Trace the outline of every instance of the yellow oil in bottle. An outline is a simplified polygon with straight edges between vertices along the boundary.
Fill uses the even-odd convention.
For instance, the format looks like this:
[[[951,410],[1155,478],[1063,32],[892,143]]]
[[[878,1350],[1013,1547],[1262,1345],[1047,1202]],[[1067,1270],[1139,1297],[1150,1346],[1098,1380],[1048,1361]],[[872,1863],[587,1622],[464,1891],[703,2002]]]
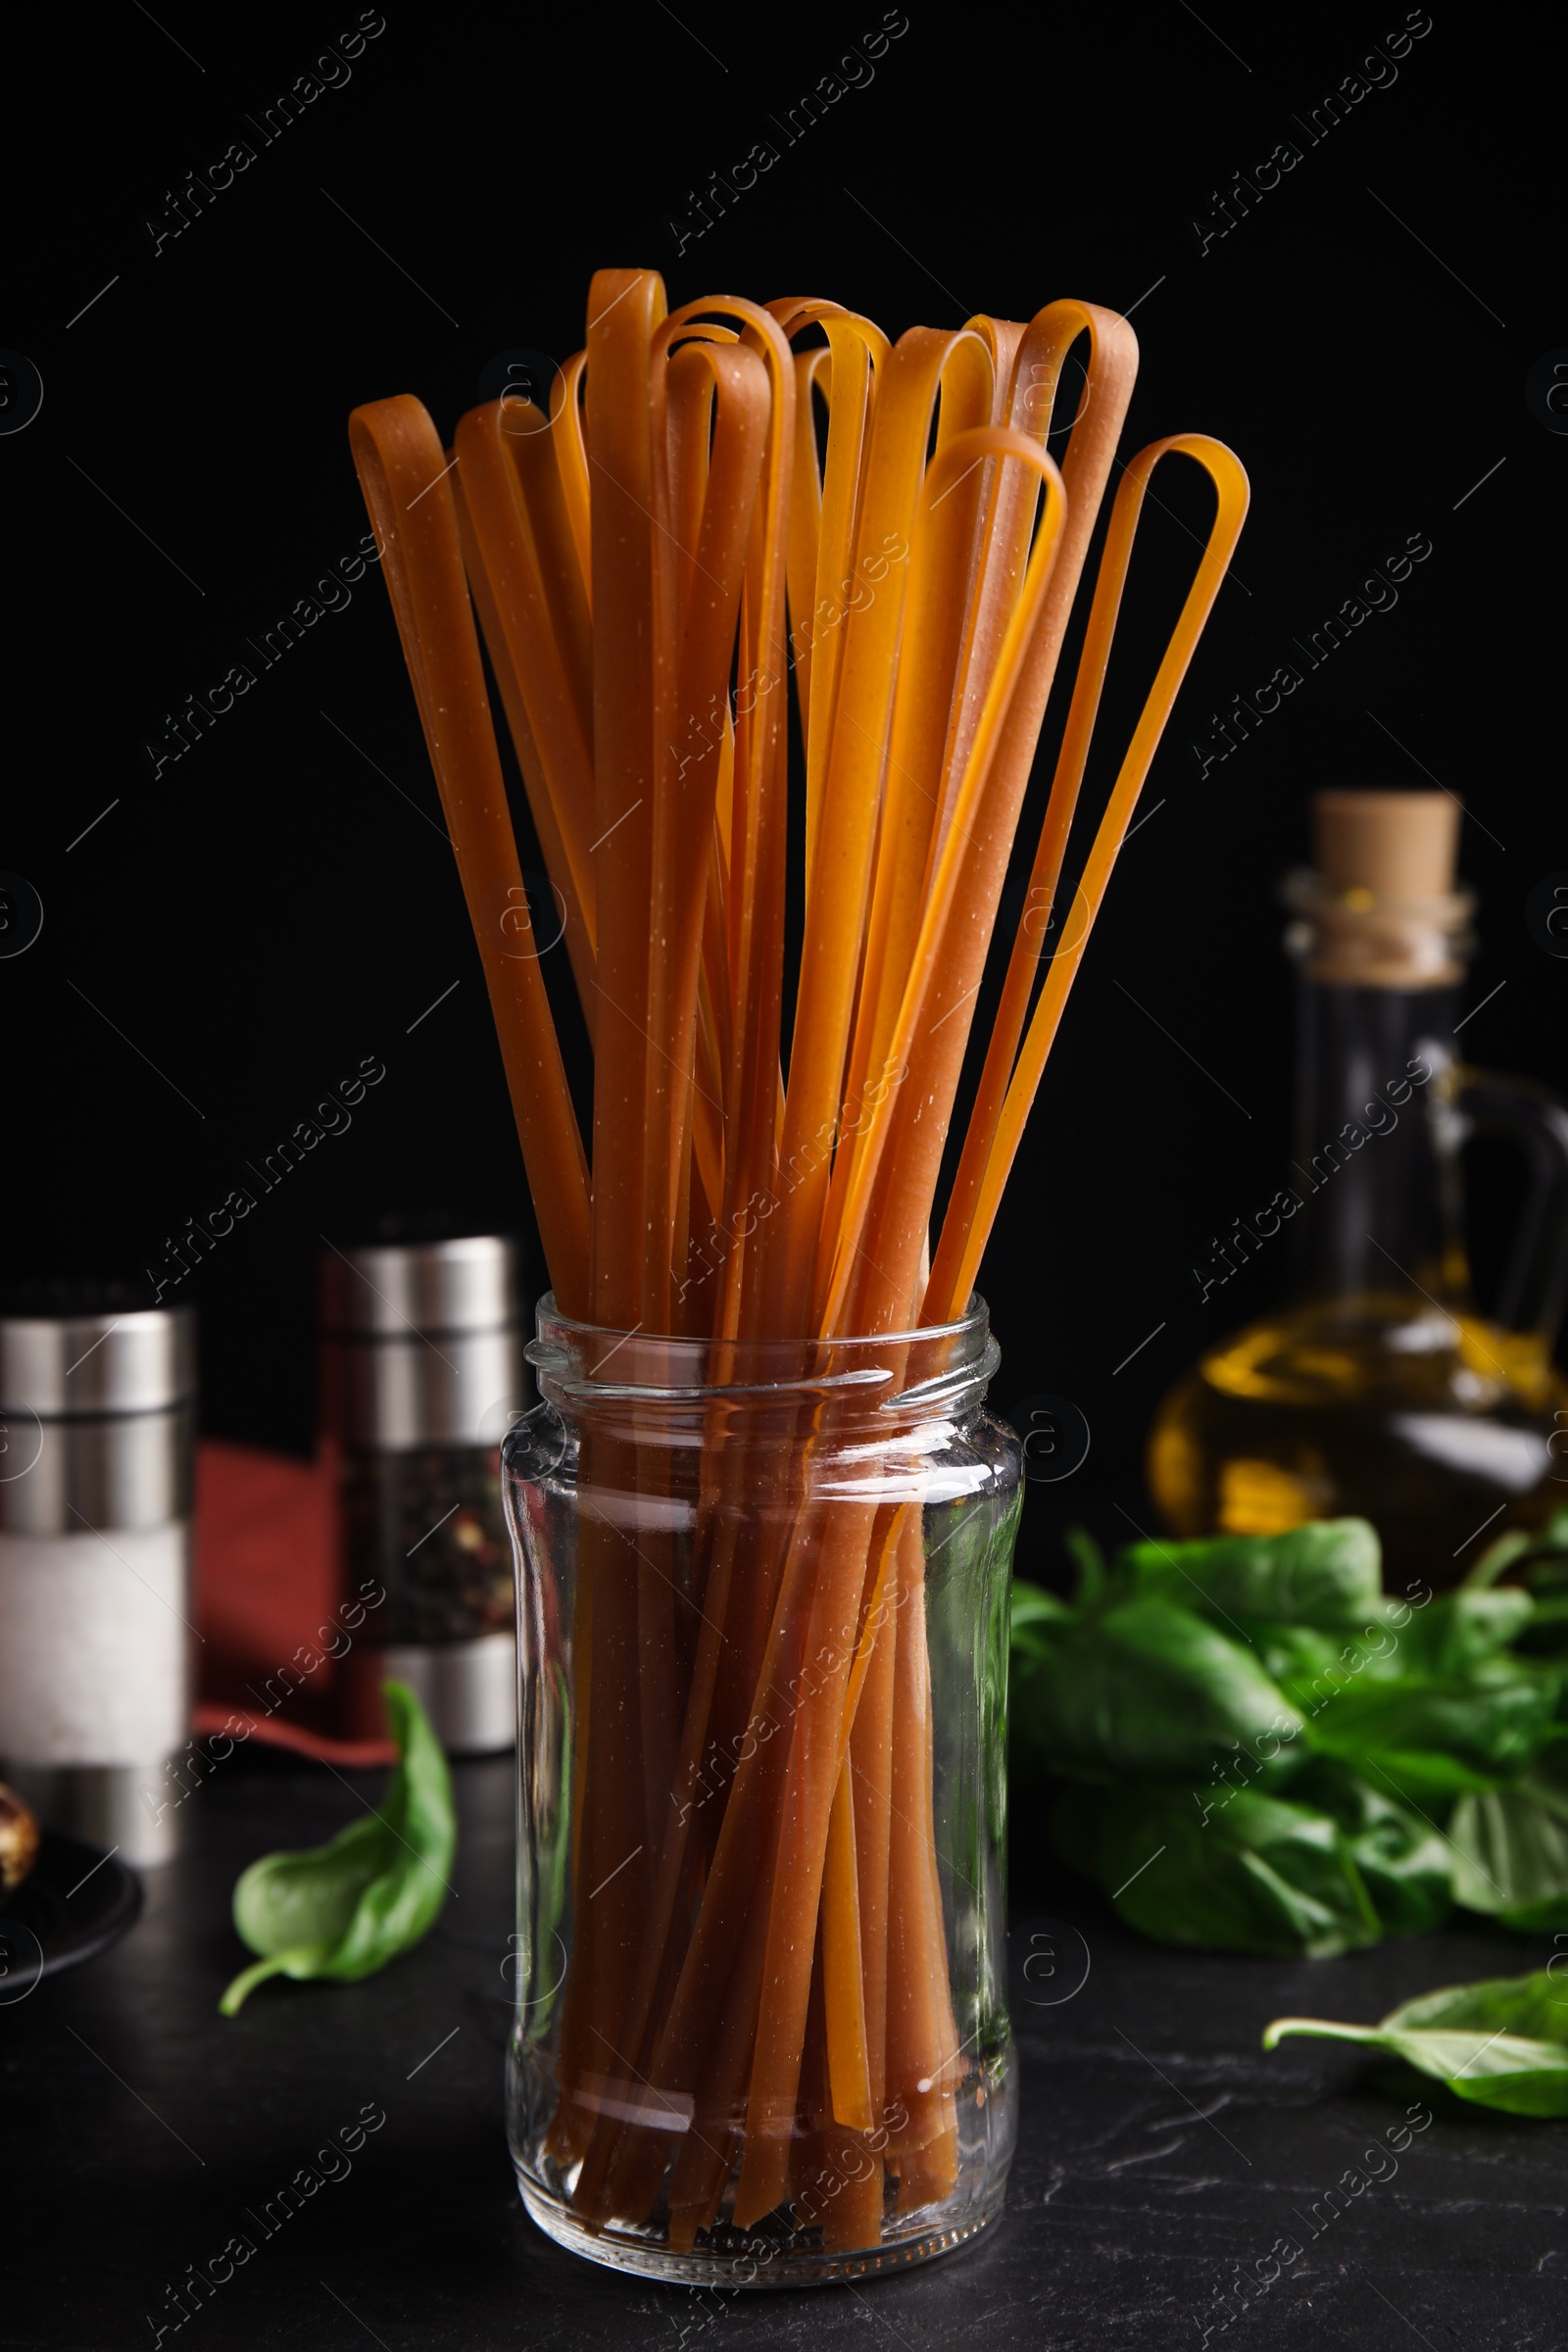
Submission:
[[[1252,1325],[1209,1350],[1162,1403],[1150,1442],[1150,1479],[1155,1498],[1173,1534],[1276,1533],[1305,1520],[1353,1513],[1367,1516],[1380,1531],[1392,1584],[1422,1576],[1437,1590],[1454,1582],[1504,1526],[1535,1526],[1567,1501],[1568,1385],[1551,1369],[1539,1335],[1508,1332],[1476,1316],[1374,1293],[1351,1304],[1306,1306]]]
[[[1299,918],[1286,938],[1299,964],[1297,1137],[1292,1187],[1276,1198],[1295,1240],[1295,1292],[1283,1310],[1216,1342],[1161,1403],[1150,1438],[1149,1481],[1172,1534],[1276,1533],[1308,1519],[1360,1513],[1378,1528],[1392,1584],[1452,1585],[1505,1528],[1537,1526],[1568,1501],[1568,1387],[1549,1359],[1562,1310],[1568,1227],[1568,1113],[1541,1090],[1460,1067],[1452,1041],[1470,901],[1452,888],[1455,808],[1440,795],[1319,794],[1317,874],[1295,877],[1287,891]],[[1475,1312],[1459,1231],[1459,1147],[1477,1129],[1506,1133],[1526,1151],[1532,1193],[1491,1320]],[[1202,1288],[1222,1291],[1248,1248],[1239,1222]]]

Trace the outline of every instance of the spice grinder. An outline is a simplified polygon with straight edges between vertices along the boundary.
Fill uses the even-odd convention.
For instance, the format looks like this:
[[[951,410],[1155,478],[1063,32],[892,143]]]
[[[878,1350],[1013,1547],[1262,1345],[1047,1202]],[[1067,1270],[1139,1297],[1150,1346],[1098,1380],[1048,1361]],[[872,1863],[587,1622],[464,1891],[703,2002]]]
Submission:
[[[152,1866],[173,1856],[179,1820],[169,1765],[187,1740],[190,1714],[191,1514],[196,1332],[191,1308],[149,1309],[109,1286],[52,1286],[17,1298],[0,1320],[0,1756],[6,1778],[49,1826],[114,1849],[128,1863]]]
[[[340,1665],[344,1727],[353,1735],[375,1738],[385,1730],[380,1683],[396,1678],[414,1689],[449,1753],[500,1752],[514,1743],[516,1702],[513,1567],[500,1492],[500,1441],[532,1396],[523,1355],[517,1250],[511,1238],[490,1234],[418,1236],[393,1225],[400,1238],[324,1253],[319,1263],[319,1402],[323,1446],[333,1460],[344,1590],[363,1593],[372,1582],[386,1593],[373,1610],[374,1645],[357,1641]]]

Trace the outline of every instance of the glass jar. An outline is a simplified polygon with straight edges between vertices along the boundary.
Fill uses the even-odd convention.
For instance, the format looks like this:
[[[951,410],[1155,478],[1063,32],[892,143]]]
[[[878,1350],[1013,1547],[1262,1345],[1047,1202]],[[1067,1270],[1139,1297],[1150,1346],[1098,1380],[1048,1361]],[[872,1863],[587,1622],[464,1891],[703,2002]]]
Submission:
[[[529,1352],[543,1400],[506,1439],[503,1475],[518,1588],[520,1836],[516,2008],[508,2060],[509,2130],[522,2200],[547,2233],[592,2260],[656,2278],[730,2287],[852,2278],[909,2266],[969,2239],[999,2213],[1015,2135],[1016,2077],[1004,1991],[1007,1581],[1021,1495],[1019,1445],[982,1406],[999,1358],[982,1300],[951,1327],[865,1340],[735,1343],[611,1333],[566,1320],[547,1298]]]

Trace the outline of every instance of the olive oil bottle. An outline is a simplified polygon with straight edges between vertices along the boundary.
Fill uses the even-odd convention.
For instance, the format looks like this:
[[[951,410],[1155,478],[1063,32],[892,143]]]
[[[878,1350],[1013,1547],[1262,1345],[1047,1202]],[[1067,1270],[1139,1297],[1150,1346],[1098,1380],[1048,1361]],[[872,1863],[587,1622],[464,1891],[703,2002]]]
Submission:
[[[1314,796],[1316,871],[1290,877],[1288,949],[1299,968],[1296,1158],[1269,1213],[1292,1224],[1297,1278],[1287,1306],[1218,1344],[1163,1400],[1151,1433],[1148,1474],[1156,1502],[1174,1534],[1275,1533],[1308,1519],[1361,1513],[1379,1528],[1392,1578],[1451,1586],[1498,1532],[1535,1525],[1568,1500],[1568,1388],[1550,1361],[1568,1280],[1568,1112],[1542,1090],[1464,1067],[1453,1035],[1473,900],[1453,883],[1459,806],[1444,793],[1331,792]],[[1459,1149],[1474,1131],[1501,1131],[1523,1147],[1531,1182],[1523,1218],[1491,1317],[1476,1313],[1460,1233]],[[1250,1237],[1243,1226],[1215,1255],[1213,1283],[1227,1282]]]

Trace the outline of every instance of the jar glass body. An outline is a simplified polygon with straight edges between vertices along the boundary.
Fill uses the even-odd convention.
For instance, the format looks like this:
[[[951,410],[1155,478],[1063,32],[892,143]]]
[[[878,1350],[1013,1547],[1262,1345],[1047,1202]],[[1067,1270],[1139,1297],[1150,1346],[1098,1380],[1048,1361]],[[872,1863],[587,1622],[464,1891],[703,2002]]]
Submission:
[[[567,1322],[545,1300],[530,1352],[543,1401],[507,1438],[503,1478],[518,1592],[520,1787],[516,2005],[508,2060],[509,2131],[527,2209],[557,2240],[611,2266],[696,2283],[784,2285],[903,2268],[971,2237],[999,2212],[1015,2133],[1015,2073],[1005,1997],[1005,1718],[1008,1573],[1021,1491],[1018,1443],[981,1408],[997,1356],[982,1304],[943,1331],[848,1342],[727,1343],[607,1333]]]

